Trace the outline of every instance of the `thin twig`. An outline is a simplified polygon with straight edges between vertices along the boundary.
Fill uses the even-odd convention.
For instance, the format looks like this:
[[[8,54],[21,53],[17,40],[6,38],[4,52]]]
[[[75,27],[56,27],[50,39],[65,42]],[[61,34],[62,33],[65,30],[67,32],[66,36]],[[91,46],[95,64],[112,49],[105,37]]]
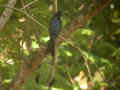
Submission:
[[[51,88],[54,83],[55,78],[54,80],[56,68],[57,62],[58,61],[57,58],[57,47],[55,50],[55,53],[53,57],[53,61],[51,69],[51,71],[50,75],[51,73],[50,78],[48,85],[48,90],[51,90]]]
[[[42,24],[32,16],[30,16],[30,15],[26,13],[22,10],[18,8],[14,8],[4,5],[0,5],[0,7],[8,8],[13,9],[16,11],[20,12],[21,13],[22,13],[33,21],[37,24],[39,25],[46,30],[49,29],[44,25]]]
[[[68,77],[72,85],[73,83],[74,85],[74,81],[71,75],[70,76],[69,67],[67,64],[66,68]]]
[[[34,3],[38,1],[39,0],[35,0],[31,2],[23,6],[25,7],[21,8],[22,9],[24,9],[28,7]]]
[[[82,57],[84,61],[84,63],[88,71],[88,75],[91,81],[92,81],[92,77],[90,67],[89,69],[88,61],[85,56],[82,56]]]

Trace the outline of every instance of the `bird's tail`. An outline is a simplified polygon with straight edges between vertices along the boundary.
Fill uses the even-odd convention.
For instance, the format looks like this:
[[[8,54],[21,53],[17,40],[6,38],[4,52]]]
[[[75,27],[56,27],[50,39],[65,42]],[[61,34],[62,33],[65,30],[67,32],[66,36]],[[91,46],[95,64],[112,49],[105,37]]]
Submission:
[[[51,54],[53,57],[55,54],[55,39],[53,39],[51,38],[48,44],[48,50]]]

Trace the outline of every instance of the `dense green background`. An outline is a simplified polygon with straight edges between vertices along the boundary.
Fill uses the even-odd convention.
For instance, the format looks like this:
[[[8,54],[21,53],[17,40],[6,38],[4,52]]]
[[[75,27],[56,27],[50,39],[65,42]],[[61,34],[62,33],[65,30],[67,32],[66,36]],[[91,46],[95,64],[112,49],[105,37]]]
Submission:
[[[69,72],[73,79],[76,77],[79,77],[79,72],[84,72],[84,77],[88,79],[92,84],[89,86],[93,89],[90,90],[100,90],[100,88],[104,86],[106,89],[104,90],[120,90],[120,0],[113,0],[113,2],[106,8],[95,17],[86,25],[82,28],[79,28],[76,32],[72,33],[71,37],[69,38],[71,43],[75,46],[71,47],[67,42],[62,43],[59,49],[58,61],[57,70],[55,75],[56,81],[55,79],[54,90],[80,90],[78,82],[83,82],[80,80],[73,84],[70,83],[69,78],[67,74]],[[29,41],[33,42],[31,44],[32,48],[39,48],[38,41],[36,36],[36,32],[41,42],[41,46],[47,46],[48,35],[49,22],[54,13],[50,9],[52,4],[53,6],[52,0],[39,0],[32,4],[28,9],[30,15],[31,15],[43,25],[39,25],[25,17],[24,14],[15,10],[12,16],[8,22],[3,32],[0,33],[0,73],[2,77],[3,82],[2,83],[5,88],[8,85],[16,74],[20,67],[22,60],[21,54],[29,55],[28,51],[23,49],[20,45],[21,41],[25,42]],[[94,0],[60,0],[59,4],[59,8],[64,14],[62,17],[63,25],[62,29],[68,23],[78,16],[86,14],[88,9],[86,8],[91,8],[90,5],[93,4],[92,9],[98,3]],[[22,90],[46,90],[48,82],[50,76],[51,58],[50,54],[41,64],[39,69],[35,72],[33,74],[27,82]],[[22,8],[22,3],[18,0],[16,8]],[[5,0],[0,0],[0,5],[4,5],[8,2]],[[80,7],[82,3],[86,7],[84,10]],[[34,0],[24,0],[26,4]],[[0,8],[0,13],[1,15],[5,8]],[[25,18],[26,22],[20,22],[21,18]],[[36,83],[36,76],[38,77],[40,83]],[[83,57],[80,56],[84,53],[86,60],[85,62]],[[82,53],[77,49],[75,48],[82,48]],[[89,76],[88,69],[91,71]],[[85,63],[86,62],[88,63],[88,68]],[[67,66],[69,67],[67,71]],[[90,75],[92,76],[90,79]]]

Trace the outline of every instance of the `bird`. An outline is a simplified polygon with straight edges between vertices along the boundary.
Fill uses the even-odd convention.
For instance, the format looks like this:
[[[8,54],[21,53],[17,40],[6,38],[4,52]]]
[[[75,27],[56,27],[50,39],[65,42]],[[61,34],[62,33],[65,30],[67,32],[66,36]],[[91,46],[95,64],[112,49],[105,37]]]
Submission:
[[[48,30],[50,38],[48,45],[48,49],[53,57],[55,54],[55,43],[56,39],[58,36],[61,30],[61,25],[62,27],[61,23],[62,25],[61,18],[61,12],[59,11],[57,12],[56,12],[50,22],[49,29]]]

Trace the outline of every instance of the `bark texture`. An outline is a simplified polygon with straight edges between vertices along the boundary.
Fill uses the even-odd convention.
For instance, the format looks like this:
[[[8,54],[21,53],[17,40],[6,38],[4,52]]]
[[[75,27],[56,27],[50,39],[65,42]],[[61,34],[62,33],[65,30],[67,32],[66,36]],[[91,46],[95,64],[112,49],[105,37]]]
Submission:
[[[12,14],[13,13],[13,9],[7,8],[5,8],[5,9],[0,17],[0,33],[4,28],[5,26]],[[8,4],[5,6],[9,7],[14,8],[16,4],[16,1],[18,0],[8,0]]]

